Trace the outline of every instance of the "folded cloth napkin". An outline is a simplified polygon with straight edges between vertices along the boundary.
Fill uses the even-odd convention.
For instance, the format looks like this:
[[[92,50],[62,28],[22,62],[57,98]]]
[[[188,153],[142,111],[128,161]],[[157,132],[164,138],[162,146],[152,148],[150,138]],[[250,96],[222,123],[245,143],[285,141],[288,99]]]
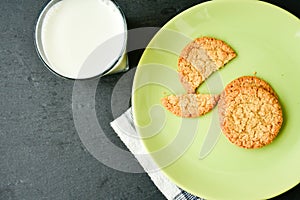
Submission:
[[[140,154],[147,154],[147,152],[141,141],[142,140],[137,139],[138,137],[134,124],[133,119],[131,108],[129,108],[126,112],[112,122],[111,123],[112,128],[113,128],[123,142],[127,147],[135,156],[138,161],[144,169],[148,174],[153,182],[166,198],[170,200],[205,200],[194,196],[183,190],[179,188],[166,177],[162,172],[158,170],[154,171],[155,172],[146,170],[154,167],[152,166],[156,166],[155,162],[151,158],[150,156],[146,157],[137,156]],[[136,135],[136,137],[132,136]]]

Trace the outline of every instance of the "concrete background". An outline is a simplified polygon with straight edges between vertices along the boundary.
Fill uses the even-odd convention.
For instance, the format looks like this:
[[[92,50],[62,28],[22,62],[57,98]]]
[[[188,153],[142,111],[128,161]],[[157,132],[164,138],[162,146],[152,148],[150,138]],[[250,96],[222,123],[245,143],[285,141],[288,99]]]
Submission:
[[[143,173],[137,174],[126,173],[114,170],[104,165],[91,156],[82,144],[74,126],[71,103],[72,103],[72,90],[74,81],[62,79],[54,75],[47,70],[37,56],[33,42],[33,33],[36,19],[47,0],[0,0],[0,7],[0,110],[0,200],[66,199],[165,199],[153,184],[147,175]],[[160,27],[175,15],[188,8],[201,2],[197,0],[174,1],[170,0],[116,0],[126,15],[129,29],[148,26],[155,27]],[[110,106],[113,87],[122,76],[122,73],[102,78],[98,86],[96,98],[96,104],[97,115],[101,116],[101,124],[108,138],[119,147],[126,149],[122,143],[110,127],[108,123],[114,119]],[[300,17],[300,7],[296,0],[281,1],[269,1],[284,8]],[[274,199],[300,199],[300,185]],[[129,53],[130,64],[132,69],[136,65],[142,53],[142,49]],[[129,106],[129,101],[127,105],[123,105],[116,110],[120,113]],[[128,96],[130,89],[128,89],[121,95]],[[129,85],[132,80],[132,75],[126,80]]]

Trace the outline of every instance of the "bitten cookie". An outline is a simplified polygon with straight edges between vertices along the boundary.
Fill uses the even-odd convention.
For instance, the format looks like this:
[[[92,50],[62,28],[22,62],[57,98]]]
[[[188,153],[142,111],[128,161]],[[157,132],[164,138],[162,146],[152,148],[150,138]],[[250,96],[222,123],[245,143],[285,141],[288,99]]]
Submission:
[[[182,117],[189,118],[198,117],[203,115],[212,110],[217,103],[219,99],[219,95],[199,94],[185,94],[181,95],[172,95],[162,98],[161,101],[162,105],[168,110],[175,115]]]
[[[218,70],[231,60],[236,57],[236,54],[232,48],[227,44],[224,41],[209,37],[202,37],[196,39],[187,45],[182,51],[179,57],[178,62],[178,69],[180,80],[188,93],[194,93],[201,83],[207,79],[213,72]]]
[[[238,80],[243,80],[240,85],[229,83],[221,95],[218,105],[220,123],[222,131],[229,140],[232,143],[244,148],[259,148],[271,143],[278,133],[283,122],[282,110],[278,99],[274,94],[272,88],[268,85],[263,84],[267,82],[261,82],[255,79],[252,79],[258,81],[257,84],[248,83],[249,78],[245,79],[242,78]]]

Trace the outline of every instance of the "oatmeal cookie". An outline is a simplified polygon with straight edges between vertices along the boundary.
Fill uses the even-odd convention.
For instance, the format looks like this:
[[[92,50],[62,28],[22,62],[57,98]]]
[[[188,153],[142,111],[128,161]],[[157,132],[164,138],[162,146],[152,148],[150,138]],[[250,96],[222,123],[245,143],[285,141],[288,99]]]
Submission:
[[[253,76],[242,76],[232,81],[226,86],[225,91],[226,93],[230,92],[234,90],[238,90],[244,87],[253,87],[253,86],[257,87],[261,87],[269,92],[277,98],[277,95],[270,85],[265,81],[257,77]]]
[[[198,117],[203,115],[205,114],[214,108],[217,103],[219,99],[219,95],[201,94],[184,94],[182,95],[173,95],[167,96],[161,99],[161,102],[164,107],[172,113],[177,116],[188,118]]]
[[[195,93],[200,84],[208,78],[213,72],[218,70],[231,60],[236,57],[236,54],[232,48],[227,44],[223,41],[215,38],[207,37],[202,37],[196,39],[187,45],[182,51],[179,57],[178,62],[178,69],[180,80],[186,89],[187,93]]]
[[[259,148],[271,143],[278,133],[283,122],[282,110],[278,99],[272,92],[271,87],[263,87],[259,85],[245,84],[236,85],[233,87],[226,86],[225,90],[221,95],[218,105],[220,123],[222,131],[229,140],[231,142],[243,148]]]

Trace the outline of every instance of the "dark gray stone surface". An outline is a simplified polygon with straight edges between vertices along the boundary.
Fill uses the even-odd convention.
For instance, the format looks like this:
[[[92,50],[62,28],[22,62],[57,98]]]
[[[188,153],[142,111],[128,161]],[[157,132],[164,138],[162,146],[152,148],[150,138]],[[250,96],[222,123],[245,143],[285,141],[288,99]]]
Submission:
[[[47,70],[37,56],[33,42],[33,32],[36,19],[46,0],[0,0],[0,9],[0,109],[0,200],[16,200],[23,199],[27,200],[42,199],[165,199],[153,184],[147,175],[142,173],[136,174],[121,172],[110,168],[97,161],[83,146],[75,129],[72,114],[72,90],[74,82],[57,77]],[[161,26],[178,13],[187,8],[202,1],[197,0],[176,1],[166,0],[117,0],[127,18],[129,29],[148,26],[157,27]],[[122,73],[101,78],[96,95],[96,106],[97,114],[101,119],[101,124],[108,138],[119,147],[126,149],[122,143],[110,127],[108,123],[114,119],[110,106],[113,87],[122,76]],[[300,17],[300,6],[295,0],[283,1],[271,1]],[[277,199],[300,199],[300,185],[276,198]],[[129,53],[131,68],[136,65],[143,50],[138,50]],[[120,113],[129,106],[129,102],[116,110]],[[128,89],[118,98],[127,97],[130,89]],[[130,86],[133,77],[129,76],[127,82]]]

